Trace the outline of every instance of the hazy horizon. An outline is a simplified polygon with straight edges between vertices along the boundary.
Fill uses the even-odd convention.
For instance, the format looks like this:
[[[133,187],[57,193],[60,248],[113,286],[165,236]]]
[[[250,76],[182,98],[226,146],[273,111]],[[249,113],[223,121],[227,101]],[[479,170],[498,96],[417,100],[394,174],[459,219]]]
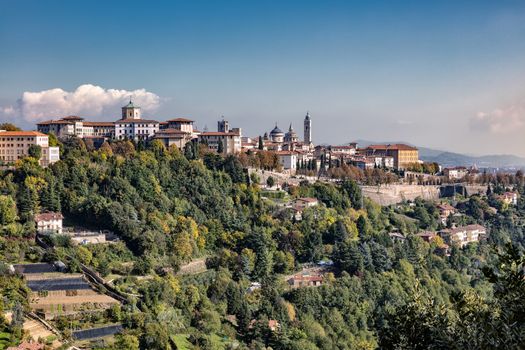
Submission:
[[[286,130],[291,122],[301,139],[304,114],[309,111],[313,119],[313,138],[315,143],[341,144],[360,139],[375,141],[405,141],[423,147],[474,155],[505,154],[525,155],[525,40],[525,3],[517,1],[438,2],[380,1],[367,2],[339,1],[285,1],[170,2],[152,5],[141,1],[114,2],[92,1],[88,3],[57,1],[0,1],[0,122],[8,121],[33,130],[37,121],[73,114],[97,120],[117,120],[121,107],[131,95],[146,115],[161,121],[183,115],[195,120],[199,129],[215,130],[217,120],[223,116],[235,127],[241,127],[245,136],[261,135],[277,125]]]

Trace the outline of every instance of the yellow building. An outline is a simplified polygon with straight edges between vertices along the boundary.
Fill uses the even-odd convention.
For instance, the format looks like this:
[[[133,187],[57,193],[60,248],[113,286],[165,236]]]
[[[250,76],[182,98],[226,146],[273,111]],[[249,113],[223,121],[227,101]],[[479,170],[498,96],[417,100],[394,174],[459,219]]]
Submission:
[[[411,164],[419,162],[418,148],[404,144],[388,144],[386,145],[371,145],[367,147],[365,151],[367,156],[388,156],[393,157],[394,161],[394,167],[399,170],[400,169],[404,169]]]

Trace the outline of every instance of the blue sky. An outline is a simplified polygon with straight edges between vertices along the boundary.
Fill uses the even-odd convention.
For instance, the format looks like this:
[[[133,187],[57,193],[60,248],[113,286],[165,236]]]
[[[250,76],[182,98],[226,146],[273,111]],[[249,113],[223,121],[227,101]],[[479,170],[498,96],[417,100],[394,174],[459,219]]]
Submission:
[[[108,97],[107,88],[131,91],[142,89],[145,114],[160,120],[183,116],[194,118],[199,127],[215,128],[217,120],[222,114],[247,135],[258,135],[272,128],[277,121],[283,129],[293,122],[297,131],[302,132],[302,118],[309,109],[314,123],[314,141],[318,143],[343,143],[358,139],[382,141],[407,141],[418,145],[477,154],[511,153],[525,155],[525,1],[232,1],[49,1],[0,0],[0,120],[12,120],[27,128],[33,128],[35,120],[46,119],[70,112],[98,119],[115,120],[125,92]],[[38,93],[58,88],[64,91],[47,95],[43,103]],[[66,105],[53,99],[69,93],[73,95]],[[83,89],[74,93],[83,83],[98,86],[104,90]]]

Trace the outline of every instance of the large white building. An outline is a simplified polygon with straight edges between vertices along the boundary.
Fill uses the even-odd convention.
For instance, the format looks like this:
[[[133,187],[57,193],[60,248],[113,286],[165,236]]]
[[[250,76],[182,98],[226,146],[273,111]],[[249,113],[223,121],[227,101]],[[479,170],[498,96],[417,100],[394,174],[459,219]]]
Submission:
[[[75,136],[80,138],[91,137],[113,138],[115,130],[115,122],[95,122],[85,121],[84,118],[76,116],[68,116],[60,119],[44,121],[37,124],[37,130],[46,134],[52,133],[61,138],[65,138]]]
[[[288,171],[294,174],[297,168],[298,156],[297,152],[291,151],[278,151],[274,153],[276,153],[283,170]]]
[[[160,123],[155,120],[142,119],[141,114],[140,107],[134,105],[131,100],[126,106],[122,107],[122,119],[117,120],[115,123],[115,138],[120,140],[127,139],[138,141],[144,141],[154,136],[160,129]]]
[[[0,161],[6,164],[10,164],[29,155],[29,148],[33,145],[40,146],[41,150],[41,156],[39,160],[39,164],[44,167],[56,162],[60,159],[59,147],[49,147],[49,137],[41,132],[35,131],[10,131],[0,130]]]

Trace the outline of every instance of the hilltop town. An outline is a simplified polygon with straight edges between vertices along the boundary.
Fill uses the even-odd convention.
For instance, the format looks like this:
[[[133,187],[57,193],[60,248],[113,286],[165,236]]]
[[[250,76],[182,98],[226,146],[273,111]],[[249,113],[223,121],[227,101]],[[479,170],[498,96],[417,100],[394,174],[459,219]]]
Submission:
[[[252,137],[243,135],[241,127],[231,127],[229,121],[223,118],[217,122],[217,131],[197,130],[194,126],[195,121],[188,118],[176,118],[163,121],[142,118],[141,108],[133,103],[130,98],[129,103],[122,107],[121,118],[113,122],[87,120],[79,116],[70,116],[38,122],[35,131],[0,130],[0,161],[7,165],[13,163],[39,148],[40,164],[45,167],[59,160],[59,150],[56,145],[49,145],[49,135],[60,140],[80,137],[89,148],[98,149],[105,143],[119,141],[130,141],[142,146],[155,141],[161,142],[167,148],[176,147],[183,152],[187,149],[196,150],[200,147],[224,156],[231,155],[238,156],[246,167],[277,171],[287,178],[298,175],[313,176],[325,178],[337,178],[350,177],[367,185],[399,183],[420,184],[437,184],[453,182],[475,182],[482,175],[478,169],[462,167],[444,168],[435,163],[426,163],[420,160],[417,147],[404,144],[374,144],[361,147],[356,143],[341,145],[316,145],[313,140],[313,118],[308,112],[304,118],[302,140],[291,124],[285,133],[277,125],[270,131]]]

